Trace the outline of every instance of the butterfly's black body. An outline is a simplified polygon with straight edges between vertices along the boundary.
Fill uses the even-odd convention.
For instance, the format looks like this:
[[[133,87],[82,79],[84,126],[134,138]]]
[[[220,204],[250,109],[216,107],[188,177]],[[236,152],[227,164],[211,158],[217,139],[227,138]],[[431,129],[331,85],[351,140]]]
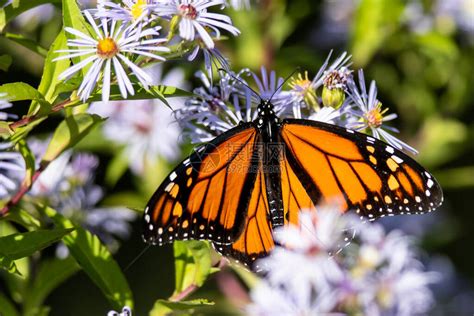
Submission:
[[[262,159],[265,178],[267,199],[269,204],[270,210],[269,219],[273,228],[284,225],[284,214],[282,198],[280,174],[280,158],[283,153],[283,149],[280,142],[279,133],[281,122],[274,112],[273,105],[269,102],[262,100],[258,107],[258,116],[254,123],[260,131],[261,139],[259,144],[257,141],[257,146],[261,149],[259,154],[264,158]]]
[[[218,252],[252,266],[255,260],[268,254],[274,246],[272,234],[274,228],[290,223],[297,223],[299,209],[315,207],[329,201],[335,197],[345,205],[341,211],[355,211],[359,216],[372,220],[381,217],[402,214],[419,214],[432,211],[441,204],[443,198],[441,188],[434,178],[410,157],[389,145],[370,136],[330,124],[304,119],[280,119],[275,113],[272,103],[264,99],[258,106],[257,118],[251,122],[243,122],[200,147],[169,174],[149,201],[144,213],[144,241],[154,244],[170,243],[175,240],[198,239],[210,240]],[[223,165],[217,158],[217,167],[210,171],[206,169],[214,156],[221,157],[225,145],[239,145],[234,154],[225,156]],[[250,147],[250,153],[244,160],[245,171],[234,173],[230,170],[245,147]],[[309,200],[310,205],[304,206],[303,199]],[[289,203],[292,197],[296,203]]]

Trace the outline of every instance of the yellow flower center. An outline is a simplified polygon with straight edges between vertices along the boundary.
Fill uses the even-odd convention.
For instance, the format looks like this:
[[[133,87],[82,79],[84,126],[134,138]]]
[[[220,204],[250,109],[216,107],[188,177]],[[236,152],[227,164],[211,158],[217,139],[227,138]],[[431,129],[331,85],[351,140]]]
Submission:
[[[135,20],[139,18],[142,15],[145,8],[147,4],[147,0],[137,0],[136,3],[133,4],[131,9],[131,13],[133,17]]]
[[[108,59],[114,57],[118,52],[118,48],[116,43],[112,38],[108,37],[103,39],[99,40],[97,47],[97,53],[100,57]]]
[[[377,128],[381,126],[383,122],[383,116],[388,109],[389,108],[382,110],[382,104],[379,102],[376,107],[365,114],[365,119],[369,127]]]
[[[182,16],[185,18],[191,19],[195,19],[197,16],[197,11],[194,6],[193,6],[189,4],[187,5],[181,4],[178,8],[179,11],[181,16]]]
[[[308,79],[308,73],[306,70],[303,76],[300,72],[297,77],[292,79],[289,84],[293,91],[300,95],[308,105],[312,106],[316,106],[317,104],[316,92],[312,86],[312,81]]]

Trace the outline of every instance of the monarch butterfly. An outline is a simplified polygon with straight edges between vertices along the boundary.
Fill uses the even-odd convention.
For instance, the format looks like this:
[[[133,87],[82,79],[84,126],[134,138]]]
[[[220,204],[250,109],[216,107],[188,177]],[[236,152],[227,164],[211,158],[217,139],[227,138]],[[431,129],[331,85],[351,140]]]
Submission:
[[[274,246],[272,231],[279,226],[298,222],[298,210],[308,208],[336,199],[343,200],[343,211],[354,210],[362,217],[372,220],[380,217],[401,214],[418,214],[431,211],[441,204],[443,198],[441,189],[435,178],[407,155],[385,143],[370,136],[337,126],[316,121],[300,119],[280,119],[275,115],[271,101],[262,100],[257,109],[259,116],[252,122],[242,123],[199,148],[170,173],[151,198],[144,212],[144,241],[159,245],[175,240],[200,239],[210,240],[218,252],[252,267],[255,260],[268,254]]]

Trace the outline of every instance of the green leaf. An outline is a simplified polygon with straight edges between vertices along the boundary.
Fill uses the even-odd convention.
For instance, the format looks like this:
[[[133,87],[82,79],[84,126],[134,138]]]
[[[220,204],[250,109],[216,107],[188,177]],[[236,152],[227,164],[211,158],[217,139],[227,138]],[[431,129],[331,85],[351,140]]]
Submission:
[[[87,35],[94,34],[92,30],[92,26],[88,24],[84,18],[78,5],[76,0],[62,0],[63,14],[63,23],[64,27],[70,27]],[[87,58],[87,56],[80,56],[72,59],[75,64]],[[69,33],[66,33],[66,36],[71,39],[76,38],[75,36]],[[84,75],[87,71],[88,67],[82,68],[82,72]]]
[[[7,93],[7,99],[10,101],[36,100],[37,101],[50,106],[49,102],[46,102],[42,94],[37,90],[31,86],[25,83],[21,82],[17,82],[13,83],[8,83],[0,86],[0,93]]]
[[[0,70],[4,71],[6,72],[10,66],[12,62],[12,57],[8,55],[1,55],[0,58]]]
[[[7,256],[4,256],[0,254],[0,268],[12,274],[16,274],[20,276],[22,275],[16,265],[14,261],[14,260]]]
[[[171,314],[176,311],[187,311],[193,314],[194,309],[202,307],[210,306],[214,305],[214,302],[209,301],[206,299],[197,299],[186,301],[174,302],[160,299],[156,301],[152,309],[149,314],[149,316],[163,316]]]
[[[202,286],[206,279],[212,272],[211,248],[208,242],[200,241],[196,241],[175,241],[174,244],[175,268],[175,291],[172,296],[174,296],[182,292],[190,286]]]
[[[100,242],[99,238],[83,228],[78,226],[75,231],[63,238],[63,241],[68,248],[71,254],[84,271],[101,290],[102,292],[112,304],[115,309],[120,309],[124,306],[129,306],[133,308],[133,300],[131,291],[125,278],[119,266],[113,258],[107,247]],[[55,224],[64,228],[69,228],[74,227],[71,221],[70,221],[49,207],[44,207],[43,210],[47,216],[51,218]]]
[[[8,138],[11,134],[12,136],[13,132],[11,128],[10,127],[10,122],[0,121],[0,138]]]
[[[44,57],[46,57],[48,51],[44,48],[34,41],[19,34],[8,33],[4,33],[3,36],[8,39]]]
[[[383,44],[386,39],[399,25],[399,19],[403,10],[403,5],[400,0],[385,1],[377,0],[360,0],[355,12],[354,19],[353,31],[351,35],[351,50],[354,62],[358,67],[366,65],[375,53]]]
[[[32,183],[32,178],[35,172],[35,159],[34,155],[29,148],[26,141],[23,139],[17,143],[17,147],[23,158],[24,158],[26,170],[25,177],[22,183],[22,186],[29,187]]]
[[[63,30],[57,35],[57,36],[46,55],[42,78],[38,88],[38,91],[43,94],[45,99],[52,104],[54,103],[58,95],[56,91],[57,86],[61,83],[58,79],[59,75],[70,66],[70,59],[55,61],[52,60],[57,56],[56,50],[67,49],[67,39]],[[28,115],[36,114],[38,111],[38,106],[37,102],[33,102],[29,108]],[[49,112],[41,111],[43,115],[49,114]]]
[[[44,301],[53,290],[70,277],[80,270],[80,267],[72,257],[69,257],[65,259],[58,259],[56,258],[47,260],[42,262],[40,267],[32,284],[28,288],[25,296],[24,307],[24,315],[36,315],[36,311],[40,308]]]
[[[178,88],[170,86],[159,85],[157,86],[152,86],[147,90],[143,88],[139,88],[136,90],[134,95],[130,95],[125,99],[123,98],[117,85],[112,85],[110,92],[110,100],[134,100],[155,99],[159,99],[169,107],[170,106],[166,99],[172,97],[189,97],[194,95],[194,94]],[[102,94],[100,90],[99,92],[91,95],[89,101],[102,101]]]
[[[57,157],[64,151],[75,145],[77,143],[83,138],[96,126],[104,120],[104,119],[97,115],[93,114],[82,113],[77,115],[66,117],[59,125],[56,129],[45,153],[43,157],[42,163],[49,162],[53,160]]]
[[[0,32],[2,31],[6,24],[10,22],[14,18],[24,12],[30,9],[43,4],[50,3],[60,3],[60,0],[28,0],[20,2],[18,6],[18,1],[14,1],[13,5],[9,5],[4,8],[0,9]]]
[[[40,229],[41,225],[40,221],[31,215],[31,214],[24,210],[16,206],[14,206],[3,218],[9,221],[14,222],[26,228],[31,231],[31,230],[35,230]]]
[[[13,303],[1,292],[0,293],[0,315],[5,316],[18,316],[20,315],[18,311],[16,309]]]
[[[73,229],[69,228],[67,229],[39,230],[30,232],[11,234],[0,238],[0,257],[5,256],[11,260],[15,260],[32,255],[34,253],[58,241],[62,238],[70,233]]]

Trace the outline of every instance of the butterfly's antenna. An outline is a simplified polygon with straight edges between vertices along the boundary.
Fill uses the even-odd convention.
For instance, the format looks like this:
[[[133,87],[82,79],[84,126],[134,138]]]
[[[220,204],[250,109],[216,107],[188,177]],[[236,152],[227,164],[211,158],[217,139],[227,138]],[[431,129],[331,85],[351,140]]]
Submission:
[[[144,249],[129,263],[123,271],[126,272],[143,254],[153,245],[149,244],[147,245],[146,245]]]
[[[285,78],[285,79],[277,88],[273,93],[269,99],[268,102],[272,102],[271,101],[274,96],[281,88],[295,73],[300,70],[300,67],[297,67],[290,75]]]
[[[235,76],[225,69],[223,68],[219,68],[218,70],[226,73],[234,79],[236,80],[249,89],[253,94],[259,98],[262,103],[263,101],[263,100],[260,95],[259,93],[258,93],[248,85],[242,80],[239,78]]]

